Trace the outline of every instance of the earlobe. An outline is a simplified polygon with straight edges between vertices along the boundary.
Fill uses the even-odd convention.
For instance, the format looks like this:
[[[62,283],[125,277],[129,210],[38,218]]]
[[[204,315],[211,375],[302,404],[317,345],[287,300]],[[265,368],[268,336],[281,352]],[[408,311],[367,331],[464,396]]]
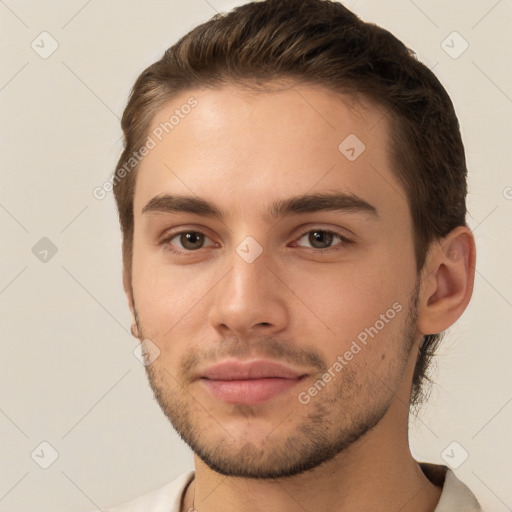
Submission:
[[[423,271],[418,316],[418,328],[423,335],[435,334],[443,331],[452,325],[462,314],[470,301],[473,289],[476,257],[476,251],[474,237],[470,229],[466,226],[459,226],[453,230],[444,238],[434,244],[430,251]]]

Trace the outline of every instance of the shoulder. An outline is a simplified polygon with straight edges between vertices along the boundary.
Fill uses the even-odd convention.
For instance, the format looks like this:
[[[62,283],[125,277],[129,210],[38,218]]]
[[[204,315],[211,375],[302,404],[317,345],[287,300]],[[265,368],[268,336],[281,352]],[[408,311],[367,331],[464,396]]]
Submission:
[[[426,463],[420,463],[420,467],[429,480],[436,485],[442,488],[442,492],[437,506],[434,512],[483,512],[476,498],[469,488],[456,476],[452,469],[445,466]]]
[[[105,512],[180,512],[181,499],[184,491],[192,480],[194,476],[194,471],[189,471],[181,475],[169,483],[155,490],[117,506],[106,510]]]
[[[451,469],[447,469],[446,476],[440,500],[435,512],[447,512],[451,511],[466,512],[481,512],[481,508],[476,498],[469,488],[459,479]]]

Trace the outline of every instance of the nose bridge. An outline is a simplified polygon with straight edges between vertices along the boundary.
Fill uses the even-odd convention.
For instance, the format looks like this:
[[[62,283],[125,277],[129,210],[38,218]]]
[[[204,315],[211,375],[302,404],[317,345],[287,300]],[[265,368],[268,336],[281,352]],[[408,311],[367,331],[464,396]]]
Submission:
[[[282,329],[286,323],[287,314],[282,289],[272,270],[273,264],[272,255],[252,237],[246,237],[236,248],[231,255],[226,257],[226,264],[230,269],[220,282],[215,294],[210,317],[211,323],[218,327],[222,326],[238,333],[245,333],[253,329],[260,329],[264,327],[273,331]]]
[[[242,307],[245,301],[251,300],[254,307],[260,301],[264,301],[270,299],[268,291],[269,279],[271,260],[268,253],[261,245],[259,250],[253,241],[248,240],[241,243],[236,249],[230,259],[231,270],[227,276],[223,292],[225,295],[224,299],[228,301],[235,301],[238,305],[238,307]]]

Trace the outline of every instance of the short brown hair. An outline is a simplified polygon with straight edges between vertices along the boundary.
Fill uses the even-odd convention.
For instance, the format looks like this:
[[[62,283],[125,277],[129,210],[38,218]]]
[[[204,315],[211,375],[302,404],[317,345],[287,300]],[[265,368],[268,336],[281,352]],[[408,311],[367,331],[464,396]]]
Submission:
[[[219,14],[192,30],[166,51],[161,59],[144,70],[134,85],[121,122],[124,135],[124,150],[116,168],[116,178],[121,167],[144,142],[154,115],[163,105],[178,94],[193,88],[213,88],[232,83],[258,88],[282,78],[309,85],[317,85],[355,97],[361,95],[383,106],[390,121],[390,153],[393,169],[406,194],[414,226],[414,243],[417,272],[422,270],[430,243],[443,237],[456,227],[465,224],[467,184],[465,155],[457,118],[449,96],[435,75],[415,58],[415,54],[389,32],[374,24],[364,22],[340,3],[332,0],[264,0],[245,4],[226,14]],[[114,189],[123,236],[123,260],[125,273],[131,277],[133,233],[133,203],[137,166],[115,184]],[[422,385],[442,334],[426,335],[420,347],[413,380],[411,405],[419,405],[423,397]]]

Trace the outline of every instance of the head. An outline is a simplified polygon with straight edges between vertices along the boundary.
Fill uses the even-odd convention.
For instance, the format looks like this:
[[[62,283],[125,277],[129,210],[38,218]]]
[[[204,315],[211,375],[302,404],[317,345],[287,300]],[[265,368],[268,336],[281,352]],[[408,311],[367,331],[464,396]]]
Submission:
[[[254,462],[252,476],[293,474],[312,467],[345,449],[380,422],[398,395],[413,407],[421,403],[429,363],[444,330],[461,315],[471,295],[474,266],[474,241],[465,223],[466,163],[458,123],[450,97],[430,70],[416,59],[414,53],[387,31],[359,19],[339,3],[326,0],[270,0],[243,5],[192,30],[138,77],[121,121],[126,145],[117,167],[114,188],[123,236],[124,283],[140,340],[150,339],[162,353],[147,369],[157,399],[181,435],[210,466],[225,474],[241,472],[233,461],[241,454]],[[209,365],[227,358],[263,357],[278,360],[304,372],[303,386],[293,391],[298,398],[277,430],[275,411],[289,403],[289,393],[255,405],[225,404],[210,398],[200,377]],[[291,443],[298,447],[296,459],[279,466]],[[248,435],[266,442],[250,444],[240,441]],[[325,440],[326,425],[339,432]],[[225,459],[213,448],[222,442]]]

